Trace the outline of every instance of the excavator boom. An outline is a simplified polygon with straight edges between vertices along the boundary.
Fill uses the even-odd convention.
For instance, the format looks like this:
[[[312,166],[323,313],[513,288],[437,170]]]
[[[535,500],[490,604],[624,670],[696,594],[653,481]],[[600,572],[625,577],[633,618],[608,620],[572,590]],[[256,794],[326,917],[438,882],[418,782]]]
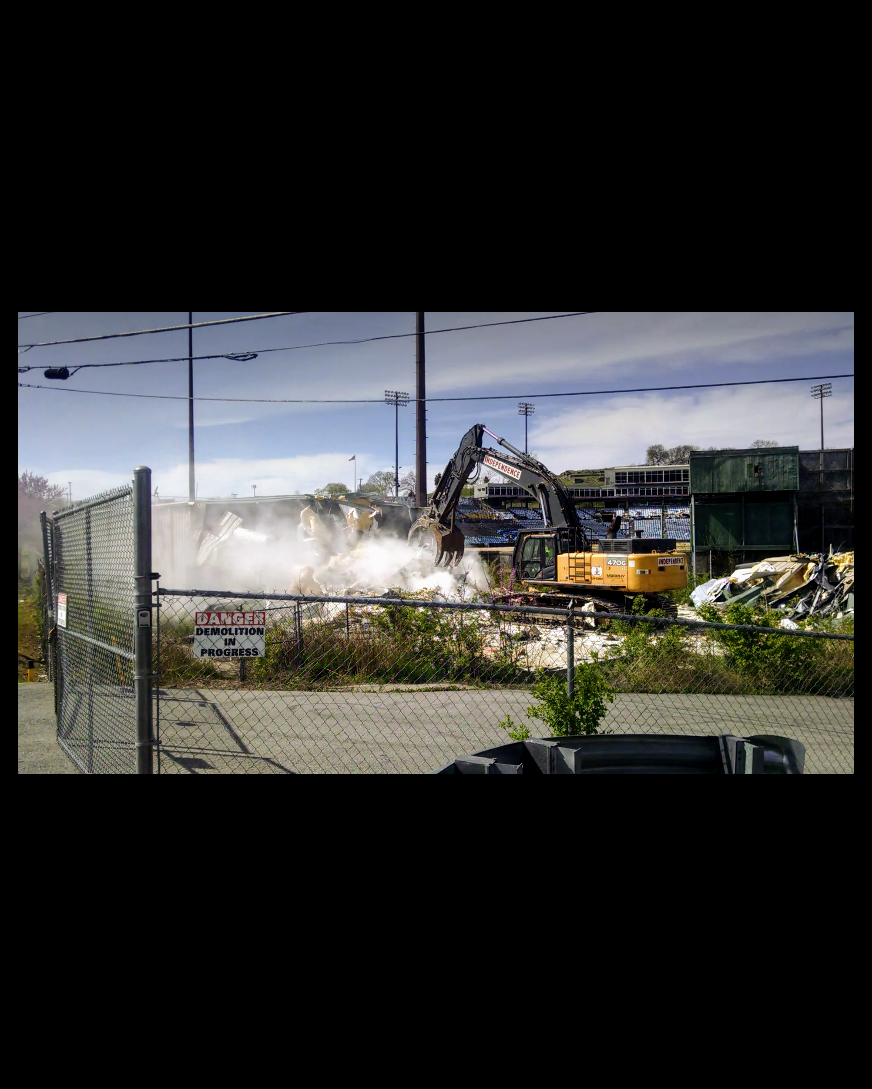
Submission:
[[[475,470],[482,464],[517,483],[539,501],[545,525],[549,527],[570,528],[581,537],[580,544],[587,544],[572,501],[559,479],[537,460],[522,452],[506,440],[489,431],[483,424],[476,424],[464,436],[441,477],[426,513],[414,523],[409,532],[409,540],[433,554],[435,564],[456,565],[463,556],[465,537],[455,524],[455,516],[463,489]],[[490,436],[512,453],[506,455],[481,445],[484,433]]]

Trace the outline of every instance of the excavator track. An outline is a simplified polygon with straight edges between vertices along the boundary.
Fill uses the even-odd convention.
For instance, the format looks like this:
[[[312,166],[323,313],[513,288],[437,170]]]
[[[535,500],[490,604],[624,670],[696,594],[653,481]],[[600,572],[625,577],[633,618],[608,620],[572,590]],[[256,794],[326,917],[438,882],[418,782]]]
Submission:
[[[554,608],[568,607],[570,601],[575,601],[578,612],[583,605],[592,604],[596,607],[593,611],[615,615],[624,615],[632,613],[631,602],[634,595],[621,595],[621,600],[588,594],[546,593],[511,593],[504,602],[510,604],[537,605]],[[666,617],[674,618],[678,615],[677,606],[664,595],[651,595],[649,599],[650,608],[662,611]]]
[[[672,600],[663,595],[653,595],[651,602],[652,608],[661,610],[669,618],[677,618],[678,614],[678,607]]]

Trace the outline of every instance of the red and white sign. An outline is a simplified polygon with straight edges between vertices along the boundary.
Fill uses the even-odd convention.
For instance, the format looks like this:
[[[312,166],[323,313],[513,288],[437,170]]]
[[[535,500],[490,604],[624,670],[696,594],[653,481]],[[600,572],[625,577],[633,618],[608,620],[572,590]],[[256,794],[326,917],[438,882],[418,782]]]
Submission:
[[[266,611],[245,612],[241,611],[202,611],[195,613],[195,622],[193,652],[195,658],[238,658],[263,657],[265,653],[265,637]]]
[[[57,593],[57,627],[67,628],[67,593]]]
[[[485,464],[506,476],[518,480],[521,478],[521,470],[498,459],[490,455],[486,455],[483,460]]]
[[[195,626],[265,626],[266,620],[265,611],[251,612],[207,611],[209,612],[196,612],[195,617]]]

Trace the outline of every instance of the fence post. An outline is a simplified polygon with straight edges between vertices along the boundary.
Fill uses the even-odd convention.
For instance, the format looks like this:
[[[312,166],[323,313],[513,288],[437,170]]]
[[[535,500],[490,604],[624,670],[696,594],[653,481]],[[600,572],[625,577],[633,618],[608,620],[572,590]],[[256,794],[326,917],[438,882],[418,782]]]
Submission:
[[[40,520],[42,537],[46,584],[50,611],[53,607],[53,583],[51,569],[51,556],[49,547],[48,532],[48,521],[46,511],[40,512]]]
[[[51,632],[54,625],[54,591],[52,573],[52,561],[49,543],[49,534],[47,513],[43,510],[40,514],[40,521],[43,545],[44,567],[43,587],[45,598],[43,605],[44,656],[46,661],[46,671],[48,680],[54,684],[55,679],[52,659]]]
[[[566,638],[567,654],[567,695],[572,698],[574,691],[574,631],[573,622],[575,601],[571,600],[569,606],[567,613]]]
[[[87,626],[89,639],[94,640],[94,599],[93,554],[91,508],[87,507],[84,512],[85,526],[85,550],[87,605]],[[88,754],[88,773],[93,775],[94,769],[94,649],[93,642],[89,642],[87,648],[87,700],[88,714],[87,718]]]
[[[153,718],[152,695],[153,679],[152,656],[152,617],[153,613],[152,590],[151,469],[145,466],[134,468],[133,505],[135,609],[135,627],[134,632],[135,654],[134,684],[135,688],[137,774],[153,774]]]

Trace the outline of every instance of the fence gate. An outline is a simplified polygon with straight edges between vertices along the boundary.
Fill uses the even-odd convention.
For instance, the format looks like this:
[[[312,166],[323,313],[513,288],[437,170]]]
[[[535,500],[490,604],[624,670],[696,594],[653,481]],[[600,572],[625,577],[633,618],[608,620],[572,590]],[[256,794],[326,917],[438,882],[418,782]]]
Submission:
[[[137,587],[137,566],[150,568],[150,470],[136,470],[134,487],[119,488],[54,513],[45,542],[53,604],[54,650],[58,743],[84,773],[133,773],[150,770],[151,752],[141,750],[150,744],[151,648],[150,608],[141,609],[141,591],[150,597],[150,579]],[[137,502],[144,491],[145,502]]]

